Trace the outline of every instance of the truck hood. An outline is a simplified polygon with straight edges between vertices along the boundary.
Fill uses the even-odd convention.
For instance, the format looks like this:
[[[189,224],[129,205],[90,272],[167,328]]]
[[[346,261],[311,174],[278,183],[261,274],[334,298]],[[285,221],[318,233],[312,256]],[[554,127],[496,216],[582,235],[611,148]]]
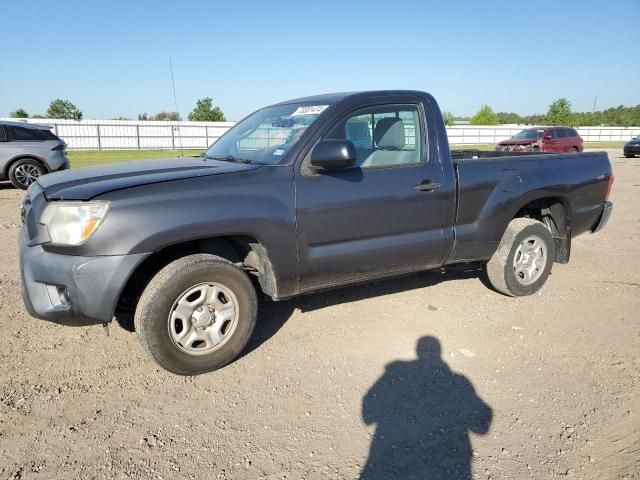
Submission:
[[[510,139],[499,142],[499,145],[528,145],[536,142],[540,139],[538,138],[536,139],[521,139],[523,140]]]
[[[99,166],[73,169],[46,175],[39,178],[38,183],[43,189],[47,200],[88,200],[94,197],[111,191],[156,183],[211,175],[224,174],[255,169],[260,166],[221,161],[207,160],[197,157],[177,157],[159,159],[123,162]]]

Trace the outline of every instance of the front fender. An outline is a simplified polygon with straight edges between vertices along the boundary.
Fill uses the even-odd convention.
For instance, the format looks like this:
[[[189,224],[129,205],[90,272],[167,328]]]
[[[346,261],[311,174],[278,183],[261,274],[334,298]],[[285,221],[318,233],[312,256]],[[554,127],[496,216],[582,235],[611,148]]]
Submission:
[[[155,252],[180,243],[214,237],[240,235],[256,238],[267,251],[280,290],[287,294],[288,286],[297,282],[297,250],[292,166],[273,166],[238,173],[187,179],[141,186],[108,193],[97,198],[111,201],[110,212],[94,236],[88,243],[75,249],[74,254],[86,256],[105,255],[123,255]]]

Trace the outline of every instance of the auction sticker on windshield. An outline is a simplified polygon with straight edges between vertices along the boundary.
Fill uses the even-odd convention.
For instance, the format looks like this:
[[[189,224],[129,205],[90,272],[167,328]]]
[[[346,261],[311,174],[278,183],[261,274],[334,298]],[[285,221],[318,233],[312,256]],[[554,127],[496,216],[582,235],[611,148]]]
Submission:
[[[329,105],[316,105],[314,106],[302,106],[297,108],[291,115],[291,117],[295,116],[308,115],[317,115],[323,112]]]

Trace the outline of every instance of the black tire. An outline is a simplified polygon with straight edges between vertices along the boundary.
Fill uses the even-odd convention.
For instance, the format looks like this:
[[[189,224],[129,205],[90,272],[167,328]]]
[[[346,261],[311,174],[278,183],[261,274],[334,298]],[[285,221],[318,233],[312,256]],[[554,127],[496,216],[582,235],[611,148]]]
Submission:
[[[623,155],[627,158],[631,158],[635,156],[630,154],[628,154]]]
[[[9,170],[9,179],[14,186],[20,189],[25,190],[40,176],[45,174],[46,172],[41,163],[33,159],[26,158],[14,162]]]
[[[499,292],[509,296],[526,296],[537,292],[545,283],[551,271],[555,255],[555,248],[551,231],[542,223],[533,219],[523,218],[516,218],[509,223],[496,252],[486,265],[486,272],[491,285]],[[532,277],[532,283],[526,283],[517,273],[514,264],[514,259],[518,252],[519,247],[524,244],[525,240],[534,236],[541,241],[544,258],[540,260],[544,265],[537,269]]]
[[[571,147],[569,151],[569,153],[578,153],[579,151],[580,150],[576,147]]]
[[[209,372],[220,368],[237,358],[246,345],[254,329],[257,316],[257,296],[253,284],[245,272],[223,258],[207,254],[197,254],[184,257],[171,263],[156,274],[146,287],[138,303],[134,319],[135,330],[143,347],[158,365],[171,372],[181,375],[194,375]],[[209,283],[219,284],[231,291],[237,302],[237,313],[234,329],[222,343],[209,353],[195,355],[187,352],[177,345],[170,332],[170,316],[178,300],[192,287]]]

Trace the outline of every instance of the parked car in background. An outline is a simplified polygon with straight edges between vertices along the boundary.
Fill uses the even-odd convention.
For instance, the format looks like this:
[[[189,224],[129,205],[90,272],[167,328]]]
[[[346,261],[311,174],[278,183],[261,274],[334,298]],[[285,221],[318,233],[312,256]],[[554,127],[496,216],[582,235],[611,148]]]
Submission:
[[[546,128],[532,128],[524,130],[515,135],[510,139],[502,141],[496,146],[496,151],[534,151],[559,153],[572,152],[583,152],[583,141],[575,129],[567,127],[548,127]]]
[[[625,144],[623,149],[624,157],[629,158],[633,157],[636,155],[640,155],[640,134],[638,137],[634,138]]]
[[[9,179],[16,188],[25,189],[39,177],[44,174],[69,168],[69,163],[66,153],[66,143],[53,133],[48,126],[18,122],[6,122],[0,122],[0,181]]]

